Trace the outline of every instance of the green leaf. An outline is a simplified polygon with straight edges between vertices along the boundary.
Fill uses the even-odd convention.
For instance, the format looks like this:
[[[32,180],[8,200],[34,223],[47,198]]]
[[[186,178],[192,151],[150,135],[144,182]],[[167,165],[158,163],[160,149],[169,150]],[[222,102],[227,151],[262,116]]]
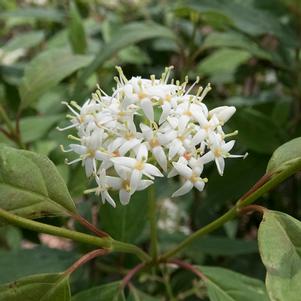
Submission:
[[[4,145],[0,145],[0,187],[1,191],[0,198],[0,207],[5,210],[18,215],[29,218],[35,218],[52,215],[64,215],[72,212],[76,212],[76,208],[64,182],[54,165],[47,157],[28,151],[18,150]]]
[[[70,52],[63,49],[52,49],[42,53],[36,57],[26,66],[24,75],[20,84],[19,91],[21,98],[21,108],[24,108],[34,103],[44,93],[58,84],[62,80],[77,70],[88,65],[91,61],[91,56],[75,55],[70,53]]]
[[[125,298],[123,292],[120,288],[120,282],[114,282],[112,283],[103,285],[95,287],[92,288],[81,292],[72,297],[72,301],[121,301],[125,301]]]
[[[74,53],[83,54],[85,53],[87,47],[87,43],[85,31],[81,17],[79,12],[74,2],[70,2],[70,19],[68,29],[70,43],[71,43]]]
[[[124,206],[119,203],[119,201],[116,201],[118,207],[114,208],[108,204],[106,204],[100,208],[100,216],[101,228],[105,231],[109,233],[114,239],[119,240],[125,242],[136,242],[141,235],[146,224],[147,216],[147,209],[146,192],[136,192],[132,197],[130,202],[128,205]]]
[[[154,297],[147,294],[137,289],[136,287],[132,286],[130,288],[130,293],[127,299],[127,301],[159,301],[163,299],[155,297]]]
[[[267,301],[270,299],[268,299],[264,285],[261,281],[227,269],[216,267],[205,267],[201,266],[200,271],[208,278],[205,282],[206,286],[207,286],[209,299],[212,301]]]
[[[41,31],[32,31],[34,32],[29,32],[21,34],[20,32],[16,37],[15,37],[11,39],[6,43],[2,49],[2,50],[6,51],[6,52],[15,50],[21,48],[29,48],[33,47],[37,45],[43,41],[45,34]]]
[[[27,277],[4,285],[0,287],[0,301],[67,301],[71,300],[71,296],[69,283],[69,279],[63,274],[41,274]]]
[[[232,23],[233,26],[239,30],[251,35],[258,36],[267,33],[271,34],[279,38],[284,42],[290,45],[296,45],[295,35],[283,24],[275,17],[271,14],[263,10],[258,9],[247,3],[250,1],[239,1],[217,0],[204,0],[200,1],[196,0],[184,1],[184,6],[180,5],[178,9],[186,11],[185,10],[201,13],[201,14],[208,13],[218,13],[229,19]]]
[[[257,245],[255,241],[238,239],[231,239],[226,237],[218,236],[207,236],[193,243],[189,249],[186,252],[192,256],[193,254],[197,255],[201,252],[207,254],[218,256],[236,256],[240,255],[245,254],[257,253],[258,251]]]
[[[17,9],[0,13],[0,19],[15,18],[25,19],[23,20],[28,23],[28,19],[34,19],[46,21],[61,22],[64,20],[64,15],[61,11],[54,9],[49,8],[27,7],[24,7]]]
[[[57,273],[62,271],[66,269],[74,263],[78,258],[77,254],[71,251],[65,251],[54,249],[48,248],[44,246],[38,246],[32,249],[21,249],[12,251],[8,251],[0,250],[0,265],[1,269],[0,278],[0,283],[4,283],[12,281],[16,279],[34,274],[49,273]]]
[[[272,153],[281,143],[277,126],[269,117],[262,113],[254,109],[246,108],[247,109],[242,109],[233,116],[229,122],[229,126],[234,130],[238,129],[239,131],[238,137],[241,144],[249,150],[253,150],[259,153],[268,154]]]
[[[48,131],[52,128],[54,124],[56,124],[62,119],[62,115],[54,115],[52,116],[35,116],[25,117],[20,120],[20,128],[22,140],[23,143],[27,143],[35,141],[39,139],[49,132]]]
[[[223,48],[225,49],[220,49],[216,51],[212,54],[204,59],[198,66],[198,70],[204,74],[209,75],[214,75],[220,73],[231,73],[235,71],[238,66],[244,63],[251,58],[251,54],[248,51],[235,49],[231,49]]]
[[[268,164],[267,168],[267,172],[273,173],[278,172],[284,169],[288,166],[296,161],[297,161],[301,160],[301,137],[298,137],[282,145],[274,151],[274,152]]]
[[[162,37],[169,39],[176,40],[176,36],[171,30],[166,27],[157,24],[152,22],[147,23],[145,22],[133,22],[122,27],[114,34],[109,42],[103,46],[97,54],[94,60],[90,64],[83,72],[78,80],[78,84],[75,91],[75,95],[81,91],[83,83],[90,77],[92,73],[98,69],[105,61],[109,59],[113,56],[120,50],[130,45],[140,42],[144,40]]]
[[[301,232],[301,222],[290,216],[281,212],[266,210],[259,228],[258,236],[259,248],[262,260],[267,270],[266,279],[266,287],[271,300],[274,301],[283,300],[296,301],[300,300],[301,266],[301,246],[300,242]]]
[[[214,32],[208,35],[208,36],[204,42],[203,47],[205,48],[218,47],[216,48],[225,47],[230,47],[237,48],[245,50],[253,55],[264,59],[271,60],[271,54],[265,50],[260,48],[256,43],[244,35],[237,32],[233,32]]]

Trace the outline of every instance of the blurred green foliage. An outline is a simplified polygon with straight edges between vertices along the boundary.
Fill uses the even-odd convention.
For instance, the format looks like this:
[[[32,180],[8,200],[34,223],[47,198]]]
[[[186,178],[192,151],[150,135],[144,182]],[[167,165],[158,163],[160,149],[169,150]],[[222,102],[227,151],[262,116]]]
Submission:
[[[245,161],[227,161],[225,176],[219,177],[215,169],[208,167],[209,181],[204,193],[192,192],[187,196],[170,201],[177,205],[176,215],[171,217],[166,209],[166,203],[175,183],[164,180],[157,183],[160,250],[176,245],[188,233],[215,219],[228,208],[264,174],[268,160],[275,149],[283,143],[301,135],[301,2],[297,0],[191,0],[183,1],[153,0],[79,0],[75,1],[1,0],[0,8],[0,106],[13,122],[17,121],[20,128],[20,139],[7,137],[2,114],[0,142],[11,145],[23,143],[28,149],[48,156],[57,166],[82,214],[116,238],[144,246],[148,240],[148,230],[145,193],[138,193],[127,207],[119,205],[117,210],[103,204],[94,196],[82,196],[88,184],[80,165],[68,169],[64,164],[65,156],[57,146],[69,144],[67,135],[56,130],[57,125],[64,126],[65,108],[60,101],[75,100],[82,104],[98,84],[106,91],[111,92],[116,65],[122,65],[126,76],[139,75],[147,77],[151,74],[159,75],[165,66],[174,65],[174,77],[183,80],[186,75],[193,81],[199,75],[203,86],[210,82],[214,88],[205,101],[208,106],[233,105],[237,107],[237,113],[227,125],[230,130],[239,129],[236,149],[239,154],[248,151],[249,155]],[[247,275],[263,279],[265,271],[255,242],[259,220],[256,215],[243,217],[236,221],[227,223],[223,228],[197,242],[182,255],[195,264],[225,267]],[[39,238],[31,232],[5,226],[0,229],[0,283],[34,273],[59,272],[69,264],[69,259],[78,257],[85,247],[77,244],[68,254],[38,246],[35,252],[21,250],[25,240],[40,244]],[[103,296],[111,296],[119,283],[106,284],[119,279],[137,261],[131,256],[113,254],[84,267],[71,283],[74,294],[86,289],[71,300],[93,300],[94,295],[101,287],[88,291],[94,285],[104,284]],[[300,174],[297,174],[261,199],[263,206],[285,212],[297,218],[301,217],[301,201]],[[159,300],[164,293],[164,276],[158,283],[149,276],[141,276],[130,290],[128,300]],[[171,289],[176,296],[185,296],[184,300],[198,300],[190,293],[191,285],[187,271],[172,271]],[[62,218],[48,221],[61,225],[69,222]],[[193,287],[202,298],[202,288]],[[233,276],[221,275],[230,282]],[[50,281],[59,274],[52,274],[48,276]],[[6,262],[14,262],[13,268]],[[43,265],[53,267],[45,270]],[[215,274],[209,267],[208,273]]]

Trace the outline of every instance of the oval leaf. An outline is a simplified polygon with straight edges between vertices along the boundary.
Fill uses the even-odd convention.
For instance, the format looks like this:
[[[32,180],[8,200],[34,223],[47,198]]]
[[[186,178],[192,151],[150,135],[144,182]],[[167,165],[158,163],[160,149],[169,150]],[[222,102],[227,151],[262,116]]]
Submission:
[[[245,276],[245,275],[222,268],[214,267],[200,267],[200,271],[206,275],[207,279],[205,282],[208,290],[208,295],[211,301],[267,301],[269,300],[263,283],[260,280]]]
[[[105,45],[100,50],[93,61],[90,64],[83,72],[78,80],[78,84],[75,90],[75,95],[81,91],[83,83],[89,78],[91,74],[101,66],[106,60],[110,58],[114,55],[120,50],[128,46],[141,41],[158,37],[162,37],[176,40],[175,34],[171,30],[166,27],[159,25],[155,23],[133,22],[124,26],[120,28],[112,38],[110,42]]]
[[[75,55],[64,49],[51,49],[42,53],[35,58],[26,66],[24,76],[19,87],[19,91],[21,98],[21,108],[24,108],[35,102],[41,95],[51,88],[58,84],[61,80],[70,75],[77,70],[88,65],[91,61],[91,56]]]
[[[301,160],[301,137],[298,137],[282,145],[274,151],[274,152],[268,164],[267,168],[267,172],[273,173],[278,172],[284,169],[289,165],[294,162],[298,160]]]
[[[36,218],[44,216],[57,215],[64,215],[70,212],[76,213],[76,209],[72,199],[64,182],[53,163],[45,156],[28,151],[19,150],[4,145],[0,145],[0,208],[21,216],[29,218]]]
[[[65,277],[64,274],[42,274],[40,275],[35,275],[31,276],[0,286],[0,301],[70,301],[71,299],[69,281],[68,277]]]
[[[301,266],[301,245],[300,241],[301,233],[301,222],[286,214],[274,211],[266,210],[264,214],[263,219],[260,225],[258,234],[259,248],[262,260],[267,270],[266,279],[266,285],[269,296],[272,301],[285,300],[296,301],[300,300]]]
[[[125,301],[125,298],[123,293],[121,289],[120,288],[120,282],[114,282],[112,283],[103,285],[95,287],[92,288],[81,292],[75,295],[72,299],[72,301],[106,301],[110,300],[115,301]]]

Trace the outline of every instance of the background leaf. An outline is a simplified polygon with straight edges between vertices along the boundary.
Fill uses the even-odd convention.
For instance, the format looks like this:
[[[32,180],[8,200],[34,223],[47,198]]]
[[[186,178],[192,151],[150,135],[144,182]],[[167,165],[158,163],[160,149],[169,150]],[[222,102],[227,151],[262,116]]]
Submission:
[[[26,250],[22,249],[11,251],[5,250],[0,250],[0,265],[1,269],[0,278],[0,283],[4,283],[12,281],[16,279],[34,274],[49,273],[57,273],[62,271],[66,269],[74,263],[78,258],[77,254],[72,251],[66,251],[48,248],[44,246],[38,246],[31,249]]]
[[[82,67],[87,66],[91,61],[91,56],[75,55],[64,49],[50,49],[50,50],[43,52],[32,60],[27,66],[19,88],[21,99],[21,108],[24,108],[37,101],[40,96],[48,90],[56,85],[63,79]]]
[[[115,282],[111,283],[95,287],[92,288],[81,292],[72,297],[72,301],[121,301],[125,301],[125,298],[123,293],[121,289],[120,288],[120,282]]]
[[[71,1],[70,6],[70,10],[69,15],[70,19],[68,29],[69,37],[74,53],[82,54],[85,53],[87,46],[85,31],[81,17],[76,5],[73,1]]]
[[[69,301],[71,297],[69,283],[69,279],[62,274],[43,274],[39,275],[35,275],[31,276],[0,286],[0,301]]]
[[[117,52],[123,48],[132,44],[137,43],[144,40],[156,38],[163,37],[174,40],[177,39],[173,32],[169,29],[165,27],[152,22],[148,23],[138,22],[132,22],[134,23],[127,24],[123,26],[113,35],[111,39],[98,53],[95,58],[90,64],[83,72],[78,80],[78,84],[75,91],[75,95],[80,91],[83,84],[97,68],[98,68],[108,59],[113,56]]]
[[[246,276],[226,269],[215,267],[200,267],[200,269],[205,275],[209,279],[205,281],[208,291],[208,295],[211,301],[252,301],[256,300],[261,301],[269,301],[266,292],[264,285],[261,281]]]
[[[62,178],[51,161],[47,157],[31,152],[18,150],[1,144],[0,149],[0,186],[1,190],[0,201],[0,205],[2,209],[7,210],[13,213],[24,217],[33,218],[50,215],[62,215],[76,211],[73,201]]]
[[[266,279],[266,284],[268,293],[272,301],[285,300],[295,301],[300,300],[300,291],[299,291],[301,279],[301,246],[300,242],[301,230],[301,222],[286,214],[281,212],[266,210],[259,228],[258,236],[259,248],[262,260],[267,270]]]
[[[114,239],[123,241],[124,242],[136,242],[143,233],[143,231],[147,222],[147,200],[144,192],[138,192],[133,195],[129,204],[124,206],[119,203],[116,208],[114,208],[108,204],[103,205],[99,211],[100,215],[101,228],[109,233]]]
[[[301,159],[301,137],[292,140],[280,146],[280,147],[276,149],[271,158],[268,164],[267,168],[267,172],[276,172],[281,170],[287,166],[293,161]]]

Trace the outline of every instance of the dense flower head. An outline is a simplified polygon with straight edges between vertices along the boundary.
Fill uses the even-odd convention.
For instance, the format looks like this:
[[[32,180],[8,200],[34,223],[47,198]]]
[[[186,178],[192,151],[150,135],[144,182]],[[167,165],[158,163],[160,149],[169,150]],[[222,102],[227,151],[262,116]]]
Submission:
[[[200,191],[204,189],[205,184],[208,180],[202,174],[204,165],[212,161],[216,164],[219,174],[223,175],[226,158],[243,156],[229,154],[235,143],[234,139],[226,142],[225,139],[238,133],[224,134],[223,126],[237,110],[232,106],[223,106],[215,108],[209,111],[206,105],[202,102],[206,95],[211,89],[210,84],[203,88],[199,87],[195,95],[190,93],[199,80],[187,89],[188,79],[182,83],[169,79],[172,68],[167,67],[158,80],[152,75],[149,80],[139,77],[126,78],[121,68],[117,67],[120,76],[115,78],[117,83],[111,95],[106,94],[99,87],[81,107],[76,102],[65,103],[72,113],[69,117],[71,124],[62,130],[73,128],[77,130],[78,137],[71,136],[77,143],[69,145],[69,149],[63,151],[76,153],[80,157],[67,164],[71,164],[82,161],[87,177],[95,177],[97,187],[88,191],[101,196],[103,202],[108,202],[115,207],[115,202],[109,194],[110,189],[119,191],[120,202],[124,205],[128,204],[132,194],[136,191],[142,190],[153,184],[155,177],[164,177],[163,172],[169,177],[180,176],[184,179],[183,184],[172,196],[174,197],[186,194],[194,187]]]

